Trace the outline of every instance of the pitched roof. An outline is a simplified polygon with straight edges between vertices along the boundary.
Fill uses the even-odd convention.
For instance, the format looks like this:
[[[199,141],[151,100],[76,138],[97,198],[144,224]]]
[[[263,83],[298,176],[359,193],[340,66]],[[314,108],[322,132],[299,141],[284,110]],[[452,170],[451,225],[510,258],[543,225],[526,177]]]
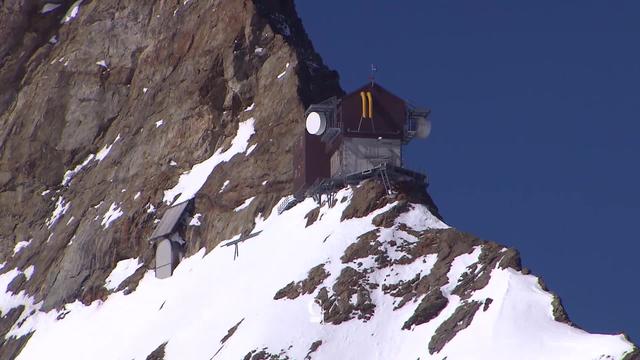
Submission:
[[[189,202],[190,201],[186,201],[173,206],[166,210],[156,228],[149,239],[150,241],[158,238],[163,237],[174,232],[177,225]]]

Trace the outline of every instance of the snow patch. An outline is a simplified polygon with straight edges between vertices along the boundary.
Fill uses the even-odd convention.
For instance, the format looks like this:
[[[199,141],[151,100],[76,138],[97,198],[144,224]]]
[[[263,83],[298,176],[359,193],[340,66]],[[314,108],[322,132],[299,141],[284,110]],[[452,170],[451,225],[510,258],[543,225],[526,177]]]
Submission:
[[[155,122],[155,127],[157,128],[163,125],[164,121],[164,120],[161,119],[161,120]]]
[[[41,8],[40,12],[41,14],[45,14],[50,12],[60,7],[62,5],[60,4],[51,3],[47,3]]]
[[[219,191],[219,193],[222,193],[226,187],[227,187],[230,182],[229,180],[226,180],[223,184]]]
[[[177,184],[172,188],[164,191],[164,197],[163,201],[168,204],[175,204],[192,199],[204,184],[209,176],[217,166],[221,163],[229,161],[234,155],[245,152],[250,138],[255,132],[254,124],[256,119],[251,118],[243,122],[239,123],[239,127],[236,135],[232,141],[230,148],[223,152],[220,148],[209,158],[203,162],[193,166],[192,169],[182,174],[179,179]]]
[[[244,112],[252,111],[254,109],[255,105],[255,103],[253,103],[245,109]]]
[[[201,225],[200,220],[200,216],[201,218],[202,214],[198,213],[193,216],[193,217],[190,221],[188,225],[193,226],[199,226]]]
[[[247,199],[240,205],[233,210],[236,212],[238,212],[248,207],[255,198],[255,196]]]
[[[110,224],[116,220],[122,215],[123,215],[123,212],[115,202],[113,203],[112,203],[110,207],[103,217],[101,224],[105,229],[108,228]]]
[[[55,208],[54,210],[50,216],[46,221],[46,223],[49,229],[56,224],[60,217],[66,213],[70,206],[70,203],[66,202],[65,201],[62,196],[59,196],[56,202]]]
[[[402,214],[396,219],[396,223],[402,223],[417,231],[423,231],[429,229],[444,229],[449,228],[449,226],[433,215],[424,204],[411,204],[411,210]]]
[[[249,147],[246,151],[246,156],[249,156],[257,146],[257,144],[253,144],[253,145]]]
[[[27,295],[24,289],[17,294],[12,293],[7,290],[8,286],[15,277],[22,273],[21,271],[15,268],[0,275],[0,316],[6,315],[10,310],[24,304],[25,307],[17,322],[18,323],[29,316],[31,314],[37,314],[37,312],[40,308],[41,303],[34,305],[33,297]],[[33,267],[31,266],[25,270],[25,276],[29,279],[33,273]],[[10,335],[5,335],[5,339],[10,337]]]
[[[87,165],[93,160],[95,156],[94,154],[90,154],[81,164],[77,165],[74,169],[66,171],[63,177],[63,179],[61,185],[63,186],[67,186],[71,181],[76,174],[77,174]]]
[[[102,161],[109,153],[114,144],[120,139],[120,134],[118,134],[115,139],[110,145],[106,145],[97,153],[95,157],[97,161]]]
[[[28,241],[21,241],[15,244],[13,251],[14,256],[16,254],[22,249],[30,245],[33,239],[29,239]]]
[[[144,264],[140,263],[138,258],[132,258],[119,261],[116,266],[112,271],[105,281],[105,287],[109,290],[114,290],[118,288],[122,282],[128,278],[139,268]]]
[[[101,60],[97,62],[96,61],[96,65],[97,65],[106,69],[108,68],[107,64],[105,60]]]
[[[35,269],[34,265],[31,265],[25,269],[24,272],[23,272],[28,282],[32,276],[35,270]]]
[[[133,199],[136,200],[140,197],[141,193],[140,191],[138,192],[134,195]]]
[[[83,0],[78,0],[71,6],[61,21],[61,25],[69,22],[78,15],[79,11],[79,8]]]

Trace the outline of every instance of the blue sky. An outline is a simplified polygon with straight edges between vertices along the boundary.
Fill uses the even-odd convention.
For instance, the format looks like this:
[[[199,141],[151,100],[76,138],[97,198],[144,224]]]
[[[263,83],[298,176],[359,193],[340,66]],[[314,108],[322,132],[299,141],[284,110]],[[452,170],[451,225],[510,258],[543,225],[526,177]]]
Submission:
[[[429,173],[430,191],[447,222],[455,227],[520,250],[524,265],[543,278],[551,290],[559,293],[573,322],[591,332],[627,333],[636,344],[640,343],[640,180],[640,1],[466,1],[299,0],[296,7],[317,50],[329,66],[339,71],[343,88],[349,92],[367,81],[371,63],[377,66],[376,81],[413,103],[432,108],[433,133],[429,139],[409,145],[406,166]]]

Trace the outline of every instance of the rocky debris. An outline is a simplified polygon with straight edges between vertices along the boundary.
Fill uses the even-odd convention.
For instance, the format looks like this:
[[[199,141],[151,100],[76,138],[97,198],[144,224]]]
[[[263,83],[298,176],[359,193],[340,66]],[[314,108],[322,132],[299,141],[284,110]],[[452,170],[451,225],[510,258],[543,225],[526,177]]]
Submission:
[[[25,309],[24,304],[19,306],[11,309],[7,312],[2,314],[2,317],[0,317],[0,344],[2,340],[11,328],[13,324],[17,321]],[[3,347],[0,345],[0,349]]]
[[[348,246],[341,258],[342,263],[349,263],[353,261],[371,256],[379,256],[384,254],[385,252],[382,248],[382,243],[377,240],[379,236],[379,230],[375,229],[359,236],[357,241]]]
[[[386,191],[383,185],[379,181],[372,179],[364,181],[358,186],[354,188],[353,195],[349,204],[342,213],[341,221],[353,218],[361,217],[365,216],[389,203],[392,200],[386,195]]]
[[[259,350],[253,350],[245,355],[244,360],[291,360],[291,358],[287,355],[285,350],[283,350],[278,354],[273,354],[269,352],[268,352],[266,348]]]
[[[25,283],[26,283],[27,279],[26,275],[23,273],[19,273],[7,286],[6,290],[12,293],[17,294],[22,288]]]
[[[552,309],[552,314],[555,321],[562,322],[574,327],[580,328],[570,320],[568,315],[562,304],[560,297],[555,293],[548,289],[546,284],[542,278],[538,278],[538,283],[541,289],[549,293],[554,297],[551,303]]]
[[[633,351],[623,357],[622,360],[640,360],[640,349],[636,347],[635,347]]]
[[[165,348],[167,344],[167,342],[165,342],[160,345],[152,352],[147,356],[146,360],[164,360],[165,356]]]
[[[396,224],[395,223],[396,219],[402,214],[410,210],[410,203],[406,201],[401,201],[390,209],[381,214],[376,215],[372,220],[372,223],[376,226],[380,227],[389,228]]]
[[[13,337],[5,338],[3,335],[0,339],[0,359],[15,359],[27,343],[34,332],[28,334],[19,338]],[[18,319],[18,314],[14,321]]]
[[[447,306],[448,302],[447,298],[442,293],[438,288],[428,293],[422,300],[414,312],[414,313],[403,325],[402,329],[409,330],[414,326],[429,322],[440,314],[441,311]]]
[[[552,306],[552,312],[554,319],[559,322],[562,322],[574,327],[579,327],[571,321],[566,311],[563,306],[560,298],[557,294],[553,293],[553,299],[551,304]]]
[[[322,344],[323,343],[322,340],[318,340],[314,342],[313,342],[310,347],[304,359],[306,360],[310,360],[312,359],[311,354],[318,350],[318,349]]]
[[[230,338],[231,338],[241,324],[244,320],[245,319],[241,319],[238,323],[228,330],[227,334],[221,339],[220,343],[223,344]]]
[[[365,321],[369,320],[373,315],[375,310],[375,304],[371,301],[370,288],[377,286],[367,283],[367,275],[349,266],[343,268],[332,288],[332,293],[330,294],[326,287],[321,288],[316,297],[317,302],[323,310],[323,319],[325,323],[331,323],[336,325],[349,320],[355,318]]]
[[[486,298],[483,307],[483,312],[486,312],[489,308],[494,299],[491,298]]]
[[[274,297],[274,300],[278,300],[283,298],[294,299],[304,294],[310,294],[314,293],[318,286],[323,283],[325,279],[329,277],[330,274],[324,269],[324,264],[317,265],[309,271],[306,279],[298,282],[292,282],[288,284],[283,288],[277,291]]]
[[[305,219],[307,219],[306,227],[308,227],[310,226],[318,220],[319,215],[320,211],[320,207],[316,207],[318,208],[312,209],[310,212],[305,215]]]
[[[393,264],[405,265],[420,261],[429,254],[437,254],[437,260],[430,272],[422,277],[419,273],[409,281],[400,281],[396,283],[384,284],[382,288],[384,292],[401,299],[395,307],[397,309],[402,307],[406,304],[447,284],[449,280],[447,276],[452,262],[458,256],[472,252],[474,247],[480,244],[479,240],[471,235],[460,232],[454,229],[445,229],[443,230],[428,230],[422,233],[415,243],[406,242],[398,244],[397,249],[405,253],[398,259]],[[433,298],[427,297],[421,301],[422,309],[433,307],[437,308],[437,304],[429,305],[429,301],[439,301],[435,294]],[[422,317],[418,314],[414,314],[418,318]]]
[[[429,353],[432,354],[439,352],[451,339],[453,339],[458,332],[468,327],[471,323],[475,314],[480,307],[481,303],[476,301],[473,301],[464,303],[457,308],[452,315],[437,328],[428,345]]]
[[[520,271],[520,259],[518,253],[513,249],[505,249],[501,246],[492,242],[486,242],[482,247],[478,262],[471,267],[463,274],[459,283],[453,291],[453,294],[459,295],[463,300],[469,298],[476,290],[484,288],[488,283],[491,277],[491,271],[499,266],[501,268],[510,267]]]

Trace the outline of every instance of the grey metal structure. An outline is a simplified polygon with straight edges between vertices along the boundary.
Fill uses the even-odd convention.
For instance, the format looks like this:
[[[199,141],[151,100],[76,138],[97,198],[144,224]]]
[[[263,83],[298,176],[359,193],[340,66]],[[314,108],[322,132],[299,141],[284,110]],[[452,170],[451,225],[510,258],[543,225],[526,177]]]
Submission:
[[[331,176],[334,177],[357,173],[371,169],[383,164],[402,167],[402,155],[401,157],[402,141],[399,139],[382,139],[360,138],[344,138],[341,146],[333,154],[331,160]]]
[[[243,242],[249,239],[257,236],[262,233],[262,229],[261,231],[243,236],[242,236],[238,239],[226,242],[226,243],[222,245],[222,246],[226,247],[234,245],[234,261],[239,255],[238,243]]]
[[[391,194],[393,185],[405,183],[412,184],[419,186],[428,186],[428,179],[426,174],[416,172],[397,166],[384,163],[366,170],[332,178],[319,180],[303,193],[296,194],[297,199],[301,199],[307,196],[312,196],[320,205],[322,195],[327,195],[331,197],[337,190],[348,185],[356,185],[366,179],[379,179],[384,186],[387,193]]]
[[[166,210],[156,228],[149,239],[149,241],[155,244],[156,251],[155,262],[155,273],[156,277],[162,279],[170,277],[184,254],[183,247],[185,242],[178,232],[180,226],[183,222],[191,201],[186,201],[173,206]]]

